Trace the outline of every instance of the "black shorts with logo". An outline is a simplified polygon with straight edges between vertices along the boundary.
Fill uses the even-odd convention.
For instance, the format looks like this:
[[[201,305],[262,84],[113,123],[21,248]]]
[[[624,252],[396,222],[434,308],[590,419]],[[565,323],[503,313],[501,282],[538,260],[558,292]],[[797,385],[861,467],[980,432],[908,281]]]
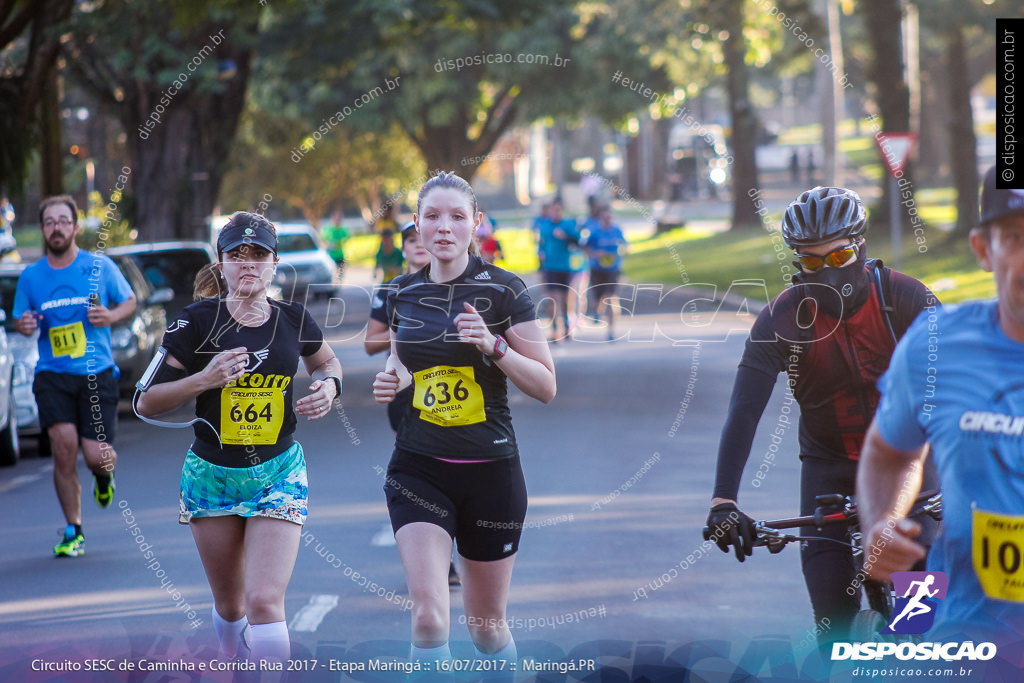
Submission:
[[[427,522],[441,527],[455,540],[460,556],[473,561],[493,561],[505,558],[517,552],[527,508],[527,493],[519,456],[486,462],[450,462],[396,448],[388,467],[384,488],[393,529],[396,533],[402,526],[414,522]]]
[[[79,437],[112,444],[116,433],[119,392],[118,383],[114,376],[114,369],[110,368],[97,374],[81,375],[44,371],[37,372],[32,386],[38,408],[40,427],[44,430],[58,423],[74,423]]]

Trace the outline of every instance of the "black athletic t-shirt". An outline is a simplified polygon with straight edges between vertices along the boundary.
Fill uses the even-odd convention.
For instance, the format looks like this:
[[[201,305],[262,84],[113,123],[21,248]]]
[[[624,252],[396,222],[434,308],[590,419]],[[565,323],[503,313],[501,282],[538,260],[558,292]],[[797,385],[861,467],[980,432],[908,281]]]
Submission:
[[[387,317],[395,334],[399,359],[413,375],[413,406],[397,432],[396,446],[412,452],[452,460],[496,460],[514,456],[517,452],[507,399],[507,380],[505,374],[472,345],[459,341],[454,318],[465,310],[464,303],[469,303],[480,313],[492,334],[503,334],[514,325],[536,319],[535,307],[521,278],[471,255],[467,269],[458,277],[442,284],[429,281],[429,266],[417,272],[396,278],[386,300]]]
[[[271,300],[271,317],[259,327],[245,327],[232,318],[223,299],[203,299],[185,308],[177,320],[169,326],[164,336],[163,345],[185,368],[189,375],[202,371],[218,352],[244,346],[248,351],[247,370],[238,380],[222,388],[205,391],[196,399],[196,415],[208,421],[219,433],[223,449],[207,425],[196,423],[192,450],[203,459],[218,465],[230,467],[250,467],[282,453],[292,445],[296,419],[293,409],[293,381],[299,357],[315,354],[323,343],[322,331],[301,303]]]
[[[388,322],[386,307],[386,299],[389,293],[393,288],[391,282],[378,287],[372,293],[370,314],[369,319],[378,321],[386,325]]]
[[[881,311],[876,286],[872,282],[869,299],[848,319],[840,320],[819,312],[815,317],[812,300],[803,303],[807,317],[814,322],[807,330],[801,328],[797,316],[803,300],[800,287],[785,290],[760,312],[752,328],[741,359],[720,444],[715,496],[735,499],[757,426],[779,373],[785,373],[800,410],[799,429],[800,457],[837,462],[858,460],[866,432],[880,400],[876,382],[888,367],[895,345]],[[891,317],[897,337],[901,335],[924,308],[939,302],[923,283],[890,268],[887,295],[892,312]],[[770,425],[779,438],[785,433],[785,423]]]

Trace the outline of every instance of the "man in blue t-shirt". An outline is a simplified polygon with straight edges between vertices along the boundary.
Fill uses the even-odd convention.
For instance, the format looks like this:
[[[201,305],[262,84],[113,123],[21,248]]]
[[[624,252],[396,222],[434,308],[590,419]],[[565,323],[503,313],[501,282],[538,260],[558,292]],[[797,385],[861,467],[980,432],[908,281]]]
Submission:
[[[80,249],[74,241],[78,231],[76,203],[69,195],[46,198],[39,207],[45,257],[25,269],[18,281],[13,312],[16,329],[27,337],[39,330],[38,353],[33,389],[38,407],[40,426],[47,432],[53,452],[55,488],[67,523],[62,541],[55,546],[55,555],[73,557],[84,554],[81,511],[81,487],[76,467],[79,444],[95,480],[94,497],[101,508],[110,506],[114,493],[113,473],[117,457],[112,445],[116,429],[118,390],[109,326],[133,313],[137,303],[132,289],[111,259]]]
[[[588,313],[596,319],[602,314],[601,308],[603,304],[608,326],[608,341],[613,340],[614,314],[617,302],[613,305],[622,265],[621,250],[626,241],[620,227],[612,223],[611,207],[603,206],[598,210],[597,220],[589,219],[589,230],[583,245],[590,258],[590,282],[587,292]]]
[[[576,220],[563,217],[563,206],[560,199],[556,199],[550,204],[549,217],[539,220],[539,231],[538,252],[543,280],[554,304],[554,313],[552,323],[553,341],[568,337],[568,295],[574,270],[572,262],[573,248],[579,244],[580,236]],[[555,332],[560,321],[562,330],[561,336]]]
[[[1000,646],[1024,639],[1024,585],[1021,558],[1024,553],[1024,290],[1024,191],[996,189],[995,167],[984,177],[980,226],[971,231],[970,242],[981,268],[994,274],[998,298],[938,310],[932,307],[921,314],[901,341],[880,384],[882,399],[865,442],[857,484],[860,518],[865,531],[865,574],[881,580],[926,555],[915,539],[920,529],[916,522],[904,518],[920,486],[920,465],[930,448],[938,470],[943,498],[943,530],[928,554],[928,570],[946,572],[950,583],[945,599],[937,601],[934,623],[926,639],[990,641]]]

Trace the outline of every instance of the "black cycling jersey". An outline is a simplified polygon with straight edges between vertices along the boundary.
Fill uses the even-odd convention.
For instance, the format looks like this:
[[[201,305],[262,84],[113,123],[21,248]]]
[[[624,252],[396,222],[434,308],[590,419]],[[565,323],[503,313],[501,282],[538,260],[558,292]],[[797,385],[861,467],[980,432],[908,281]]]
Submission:
[[[396,339],[399,358],[413,376],[413,406],[402,423],[396,438],[396,447],[415,453],[453,460],[479,460],[509,458],[517,453],[507,400],[507,377],[473,345],[458,341],[454,318],[465,311],[464,303],[469,303],[480,313],[492,334],[504,334],[511,326],[536,319],[534,306],[521,278],[471,255],[467,268],[459,277],[444,283],[430,282],[429,266],[417,272],[401,276],[392,281],[395,286],[386,299],[387,316]]]
[[[866,304],[844,321],[815,311],[810,299],[804,306],[810,326],[803,329],[797,321],[801,303],[800,288],[788,288],[762,310],[753,326],[740,362],[726,424],[723,428],[714,496],[736,500],[740,481],[758,423],[779,373],[786,372],[800,411],[799,431],[800,457],[839,461],[858,460],[866,431],[880,399],[875,383],[887,368],[895,343],[883,317],[874,285]],[[888,303],[893,310],[892,321],[896,334],[901,335],[924,307],[939,304],[924,284],[901,273],[889,270]]]
[[[317,352],[323,344],[323,333],[301,303],[271,301],[271,317],[259,327],[245,327],[232,318],[223,299],[210,298],[197,302],[185,308],[177,320],[169,326],[164,336],[163,347],[185,367],[189,375],[202,371],[218,352],[244,346],[248,351],[247,370],[239,379],[222,388],[204,391],[196,399],[196,415],[208,421],[219,433],[223,448],[218,445],[216,436],[202,423],[195,423],[195,440],[191,449],[203,459],[218,465],[230,467],[250,467],[278,455],[292,445],[296,419],[293,409],[293,382],[299,356],[308,356]]]

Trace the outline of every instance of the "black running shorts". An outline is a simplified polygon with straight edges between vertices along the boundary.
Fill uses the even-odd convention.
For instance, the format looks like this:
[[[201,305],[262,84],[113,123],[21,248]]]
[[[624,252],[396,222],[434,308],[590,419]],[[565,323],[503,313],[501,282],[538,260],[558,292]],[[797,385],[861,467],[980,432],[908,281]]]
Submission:
[[[559,271],[543,270],[543,277],[544,283],[548,290],[559,290],[568,287],[573,277],[574,273],[569,271]]]
[[[119,390],[117,381],[114,377],[113,367],[97,374],[81,375],[44,371],[36,372],[33,384],[33,390],[38,408],[40,427],[44,430],[58,423],[70,423],[75,425],[78,435],[82,438],[113,444],[116,431]]]
[[[387,404],[387,412],[390,425],[393,431],[397,433],[402,422],[406,417],[408,412],[411,410],[414,393],[412,384],[398,392],[392,401]]]
[[[387,471],[384,488],[393,529],[396,533],[404,525],[415,522],[427,522],[441,527],[454,539],[461,557],[476,561],[495,561],[517,553],[527,506],[526,486],[518,456],[510,458],[479,463],[452,463],[396,448]]]

